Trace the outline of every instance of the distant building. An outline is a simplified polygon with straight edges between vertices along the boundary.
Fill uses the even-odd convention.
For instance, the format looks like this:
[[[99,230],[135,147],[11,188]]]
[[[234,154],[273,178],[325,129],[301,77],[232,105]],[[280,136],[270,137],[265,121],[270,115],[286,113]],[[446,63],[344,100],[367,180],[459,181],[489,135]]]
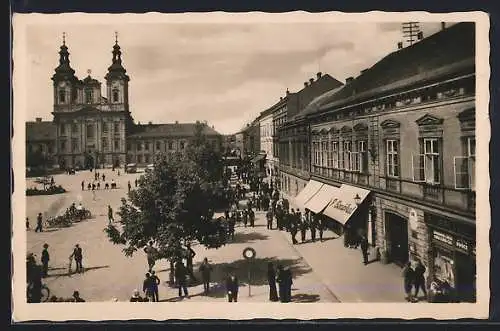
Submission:
[[[89,75],[82,80],[78,79],[70,65],[68,48],[64,39],[59,54],[59,65],[52,76],[54,101],[52,122],[44,122],[40,119],[26,123],[26,133],[27,153],[40,150],[61,168],[80,166],[85,168],[103,166],[122,165],[127,162],[146,164],[153,162],[153,153],[183,150],[195,134],[195,123],[150,124],[146,125],[134,124],[129,107],[129,78],[122,63],[120,46],[116,40],[112,53],[112,62],[105,76],[105,96],[101,95],[102,84]],[[222,143],[220,134],[206,124],[202,122],[203,131],[214,146],[220,148]]]

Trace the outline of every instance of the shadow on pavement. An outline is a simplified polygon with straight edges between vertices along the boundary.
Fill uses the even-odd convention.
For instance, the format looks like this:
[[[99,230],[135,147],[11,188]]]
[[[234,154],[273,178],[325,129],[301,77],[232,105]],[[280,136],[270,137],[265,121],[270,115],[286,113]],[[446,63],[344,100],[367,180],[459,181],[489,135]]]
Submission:
[[[257,232],[245,233],[238,232],[236,233],[235,234],[234,239],[229,242],[230,243],[242,243],[253,242],[257,240],[265,240],[269,238],[269,236]]]
[[[70,272],[55,274],[50,274],[45,278],[60,277],[67,276],[71,276],[78,273],[74,272]],[[89,271],[101,269],[111,267],[108,265],[103,266],[89,267],[85,268],[84,266],[84,272],[81,274],[84,274],[88,272]],[[52,269],[52,270],[65,269],[67,270],[67,268],[60,268],[56,269]]]
[[[308,303],[317,302],[320,300],[320,296],[316,294],[305,294],[299,293],[301,294],[296,294],[291,297],[292,302],[301,303]]]

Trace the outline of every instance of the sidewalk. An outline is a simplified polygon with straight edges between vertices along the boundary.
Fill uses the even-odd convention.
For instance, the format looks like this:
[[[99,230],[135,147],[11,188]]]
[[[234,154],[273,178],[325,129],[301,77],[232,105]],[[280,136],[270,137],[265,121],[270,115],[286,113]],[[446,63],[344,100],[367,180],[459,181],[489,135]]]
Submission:
[[[302,244],[292,245],[291,235],[283,230],[282,234],[311,267],[324,284],[333,292],[340,302],[405,302],[402,275],[402,269],[394,264],[385,265],[375,260],[375,253],[370,252],[369,263],[365,266],[362,262],[362,254],[360,249],[352,249],[344,247],[343,238],[330,231],[324,231],[323,242],[313,242],[309,241]],[[292,209],[293,200],[283,194],[290,202]],[[310,230],[306,235],[306,239],[310,240]],[[296,237],[300,242],[300,231]]]

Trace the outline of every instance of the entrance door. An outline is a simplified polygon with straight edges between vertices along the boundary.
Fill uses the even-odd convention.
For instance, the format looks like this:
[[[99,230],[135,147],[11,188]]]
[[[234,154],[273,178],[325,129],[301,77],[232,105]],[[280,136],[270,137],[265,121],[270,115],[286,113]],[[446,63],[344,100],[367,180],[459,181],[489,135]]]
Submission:
[[[460,301],[465,302],[475,302],[476,294],[475,282],[476,270],[476,264],[474,259],[462,253],[456,253],[456,264],[455,268],[456,272],[456,288],[458,296]]]
[[[390,246],[390,260],[398,265],[403,266],[408,260],[408,225],[406,219],[398,215],[391,213],[386,213],[386,227],[388,239]]]

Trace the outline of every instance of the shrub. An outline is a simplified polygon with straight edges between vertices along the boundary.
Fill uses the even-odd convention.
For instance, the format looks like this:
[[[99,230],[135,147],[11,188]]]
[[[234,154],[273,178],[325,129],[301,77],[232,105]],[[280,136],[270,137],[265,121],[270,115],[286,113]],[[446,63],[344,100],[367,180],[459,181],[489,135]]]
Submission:
[[[26,196],[46,195],[60,194],[63,193],[68,192],[60,185],[56,186],[51,186],[45,189],[29,188],[26,191]]]

